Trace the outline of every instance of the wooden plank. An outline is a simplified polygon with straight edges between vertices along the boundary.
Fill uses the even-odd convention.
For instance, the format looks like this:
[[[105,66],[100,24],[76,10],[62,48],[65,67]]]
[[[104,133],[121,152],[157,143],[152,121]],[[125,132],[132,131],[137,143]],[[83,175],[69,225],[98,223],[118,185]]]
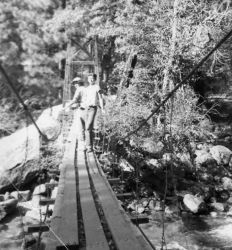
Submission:
[[[138,214],[140,215],[134,215],[130,216],[130,218],[132,222],[132,223],[137,224],[144,224],[149,222],[149,220],[148,216],[144,214],[144,215],[142,214]]]
[[[53,198],[42,198],[44,199],[40,199],[39,204],[40,205],[51,205],[55,203],[55,199]]]
[[[127,193],[117,193],[116,196],[118,199],[128,199],[129,198],[134,197],[134,193],[133,192],[129,192]]]
[[[117,199],[105,177],[103,172],[99,173],[93,153],[89,153],[87,157],[90,171],[93,182],[101,203],[103,211],[113,238],[115,243],[118,250],[142,250],[140,249],[147,250],[152,250],[151,246],[147,243],[144,237],[138,229],[131,222],[129,217],[125,213],[121,206],[119,204]]]
[[[88,173],[86,166],[84,152],[82,151],[78,151],[77,165],[78,169],[79,177],[79,192],[81,204],[83,220],[85,231],[86,245],[86,249],[88,250],[92,249],[97,250],[108,250],[109,246],[104,233],[95,205],[91,190],[89,178]]]
[[[111,185],[115,184],[119,184],[121,180],[119,179],[121,178],[109,178],[108,181]]]
[[[76,64],[87,65],[93,65],[96,63],[93,61],[72,61],[72,64]]]
[[[29,234],[31,233],[40,232],[45,232],[49,231],[49,226],[43,223],[39,224],[36,224],[28,226],[27,227],[25,231]]]
[[[67,145],[60,170],[60,174],[57,197],[55,201],[54,210],[51,220],[51,225],[50,232],[43,236],[43,241],[46,250],[55,250],[70,247],[67,249],[78,249],[79,242],[78,235],[78,219],[77,215],[76,180],[74,161],[75,152],[76,148],[76,125],[74,121],[69,136],[70,143],[67,143]]]
[[[51,190],[58,186],[58,183],[45,183],[46,190]]]

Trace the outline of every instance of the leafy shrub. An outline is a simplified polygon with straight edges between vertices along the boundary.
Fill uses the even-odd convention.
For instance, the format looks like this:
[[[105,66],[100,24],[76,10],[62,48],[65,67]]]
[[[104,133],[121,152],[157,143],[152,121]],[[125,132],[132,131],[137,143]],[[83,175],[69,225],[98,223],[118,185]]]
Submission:
[[[145,122],[143,127],[136,133],[130,136],[135,141],[138,147],[145,138],[150,137],[162,140],[171,141],[176,151],[185,151],[185,147],[192,141],[207,140],[211,135],[210,130],[211,128],[209,119],[206,113],[202,112],[200,108],[197,105],[198,98],[194,92],[190,87],[185,87],[178,91],[175,95],[165,106],[165,108],[161,108],[160,112],[147,122],[144,121],[151,113],[152,103],[152,99],[148,100],[144,99],[142,94],[136,86],[131,86],[127,89],[123,89],[120,95],[116,101],[106,103],[106,113],[102,121],[103,130],[108,133],[109,137],[115,137],[119,140],[124,138],[129,132],[135,129],[143,122]]]

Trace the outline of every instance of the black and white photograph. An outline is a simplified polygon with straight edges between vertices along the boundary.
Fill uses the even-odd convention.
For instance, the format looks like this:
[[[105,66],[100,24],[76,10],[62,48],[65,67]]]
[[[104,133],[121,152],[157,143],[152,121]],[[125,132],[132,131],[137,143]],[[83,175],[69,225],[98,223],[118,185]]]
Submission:
[[[232,250],[232,0],[0,0],[0,250]]]

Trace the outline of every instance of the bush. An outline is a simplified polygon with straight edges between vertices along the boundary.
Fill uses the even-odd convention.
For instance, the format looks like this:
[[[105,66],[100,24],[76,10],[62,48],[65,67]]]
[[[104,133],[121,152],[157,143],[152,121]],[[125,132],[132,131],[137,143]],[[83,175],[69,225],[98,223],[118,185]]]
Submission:
[[[131,136],[131,137],[138,147],[144,138],[151,137],[161,140],[172,141],[175,151],[185,151],[186,146],[192,141],[207,140],[210,136],[210,121],[208,118],[206,113],[203,113],[197,105],[198,98],[194,92],[190,87],[185,87],[178,91],[175,95],[165,106],[165,108],[161,108],[159,114],[155,114],[153,118],[146,122],[142,128],[136,133]],[[123,89],[117,100],[106,104],[106,113],[102,121],[103,129],[108,133],[109,137],[115,137],[119,140],[124,138],[129,132],[137,128],[151,113],[152,103],[152,99],[148,99],[143,98],[143,93],[135,86],[130,86],[129,88]]]

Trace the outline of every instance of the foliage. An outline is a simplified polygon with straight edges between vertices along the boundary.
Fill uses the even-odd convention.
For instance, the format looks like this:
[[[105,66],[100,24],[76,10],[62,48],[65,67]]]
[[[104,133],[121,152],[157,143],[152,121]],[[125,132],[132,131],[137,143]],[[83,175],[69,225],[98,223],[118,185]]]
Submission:
[[[60,81],[58,71],[58,63],[62,54],[62,43],[59,42],[55,36],[50,35],[44,28],[45,21],[51,18],[55,9],[58,8],[58,1],[54,0],[44,1],[39,0],[35,1],[21,1],[17,0],[11,1],[2,0],[0,4],[0,33],[3,34],[0,39],[0,59],[8,74],[18,90],[24,93],[28,86],[35,85],[45,89],[49,92],[53,88],[60,85]],[[1,74],[0,79],[0,85],[3,90],[0,95],[0,98],[6,98],[11,95],[7,88],[4,88],[5,80]]]
[[[58,62],[65,57],[65,45],[70,38],[77,43],[85,43],[95,35],[98,35],[98,47],[102,70],[107,75],[105,84],[112,84],[119,83],[123,75],[129,74],[125,68],[127,57],[132,53],[137,54],[138,59],[129,88],[123,89],[115,103],[109,105],[107,113],[107,125],[118,137],[123,137],[127,132],[136,127],[146,118],[172,87],[181,81],[188,73],[231,27],[232,7],[222,1],[196,0],[166,0],[162,1],[154,0],[141,1],[109,0],[94,0],[90,1],[76,0],[66,1],[66,8],[62,8],[61,3],[57,0],[21,1],[17,0],[9,1],[3,0],[0,4],[0,31],[3,35],[0,39],[0,58],[20,90],[26,85],[38,85],[49,92],[49,85],[57,86],[61,83],[58,74]],[[190,89],[183,89],[174,97],[173,120],[167,119],[167,124],[171,125],[173,133],[178,134],[183,133],[187,136],[194,137],[189,131],[203,133],[196,129],[202,117],[196,106],[196,97]],[[227,41],[201,69],[199,74],[189,81],[196,82],[198,75],[202,78],[208,76],[215,77],[223,73],[230,76],[231,68],[231,43]],[[160,118],[165,115],[162,109],[160,116],[149,122],[149,133],[157,133],[152,130],[157,118],[159,131]],[[166,114],[170,114],[172,105],[170,101],[166,107]],[[3,95],[9,96],[9,92],[4,91]],[[187,101],[187,104],[183,99],[183,95]],[[4,79],[0,79],[1,85]]]
[[[173,86],[180,82],[190,71],[215,45],[224,34],[229,31],[231,21],[232,7],[222,5],[217,1],[193,1],[176,1],[144,1],[142,5],[137,5],[129,1],[119,1],[122,7],[118,7],[111,22],[109,21],[104,25],[98,25],[95,31],[103,37],[115,36],[116,52],[122,55],[129,55],[131,51],[135,51],[138,56],[138,60],[132,81],[133,87],[137,94],[130,93],[131,89],[123,90],[118,99],[119,103],[112,104],[113,107],[109,107],[106,127],[107,126],[111,127],[110,131],[120,137],[123,137],[127,132],[132,130],[139,125],[139,121],[144,119],[151,113],[147,110],[154,108]],[[162,136],[164,122],[159,122],[165,118],[166,126],[167,131],[172,131],[172,136],[181,141],[183,137],[193,140],[206,138],[209,134],[207,132],[208,127],[201,126],[207,119],[197,106],[197,97],[192,90],[185,85],[183,89],[179,91],[173,99],[173,103],[169,102],[158,117],[154,127],[150,121],[150,133],[154,135]],[[208,76],[215,77],[221,74],[230,74],[228,70],[231,66],[231,60],[229,56],[231,52],[231,44],[228,40],[200,70],[200,74],[198,74],[189,82],[195,82],[200,75],[202,79]],[[126,60],[117,62],[117,67],[114,73],[122,76]],[[125,98],[125,91],[127,102],[126,106],[121,105]],[[140,102],[146,96],[147,102]]]
[[[23,122],[22,121],[20,122],[18,118],[22,116],[22,112],[18,110],[17,110],[8,104],[4,104],[3,100],[0,104],[0,121],[1,119],[0,126],[0,137],[8,135],[12,133],[17,129],[18,129],[20,125],[22,125]]]

